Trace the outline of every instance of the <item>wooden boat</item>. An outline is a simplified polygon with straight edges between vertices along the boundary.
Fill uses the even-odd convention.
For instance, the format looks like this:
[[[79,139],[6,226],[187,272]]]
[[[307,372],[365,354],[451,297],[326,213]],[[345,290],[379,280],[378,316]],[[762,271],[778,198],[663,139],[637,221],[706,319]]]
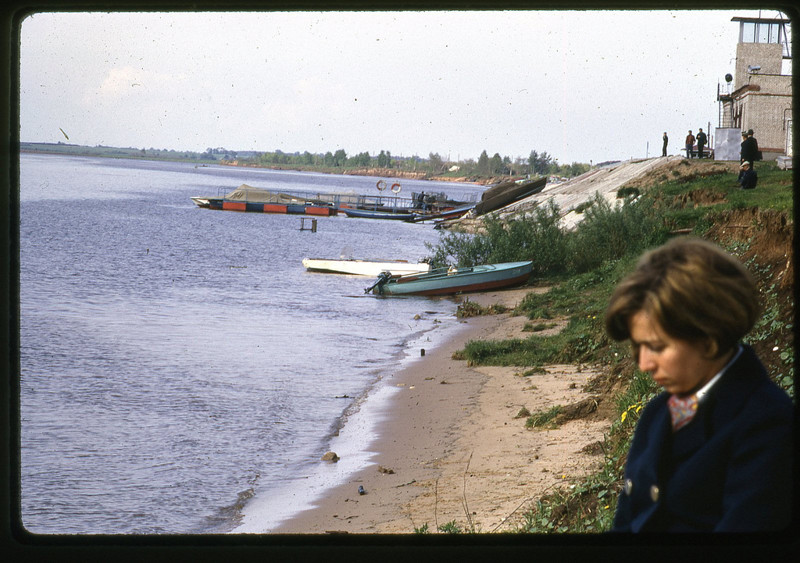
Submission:
[[[308,271],[357,275],[375,277],[387,271],[394,276],[426,272],[430,271],[430,264],[425,262],[414,263],[402,260],[380,261],[373,261],[353,259],[318,259],[306,258],[301,261]]]
[[[500,208],[542,191],[546,185],[547,181],[547,177],[543,177],[536,180],[519,184],[515,182],[508,182],[500,184],[488,189],[482,195],[482,200],[475,205],[475,215],[481,215]]]
[[[429,220],[446,219],[451,219],[458,218],[468,213],[474,209],[476,204],[474,203],[464,205],[434,214],[416,214],[414,218],[410,220],[415,223]]]
[[[342,208],[341,211],[349,217],[379,219],[410,221],[414,219],[415,214],[407,211],[385,211],[365,209]]]
[[[377,282],[365,290],[365,294],[371,292],[377,295],[445,295],[502,288],[521,284],[527,281],[532,271],[532,261],[482,265],[460,268],[445,268],[435,269],[427,273],[406,275],[394,277],[386,273],[379,274]]]

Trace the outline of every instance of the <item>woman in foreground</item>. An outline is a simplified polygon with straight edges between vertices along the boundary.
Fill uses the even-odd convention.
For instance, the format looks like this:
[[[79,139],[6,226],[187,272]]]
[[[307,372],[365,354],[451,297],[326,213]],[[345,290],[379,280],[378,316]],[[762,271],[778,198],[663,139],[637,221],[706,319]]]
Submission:
[[[642,256],[634,272],[620,283],[611,299],[605,318],[607,332],[615,341],[630,339],[640,370],[647,372],[665,390],[646,406],[637,425],[626,465],[624,487],[620,492],[613,530],[624,532],[749,532],[782,530],[790,525],[792,502],[792,444],[793,404],[785,392],[772,382],[752,348],[741,342],[759,317],[758,293],[753,279],[740,262],[711,243],[695,238],[678,238]]]

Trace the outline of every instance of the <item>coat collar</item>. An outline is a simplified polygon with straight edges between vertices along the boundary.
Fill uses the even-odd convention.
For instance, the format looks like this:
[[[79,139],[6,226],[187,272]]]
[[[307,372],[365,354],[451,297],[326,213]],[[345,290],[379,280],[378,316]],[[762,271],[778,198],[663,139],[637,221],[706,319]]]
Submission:
[[[743,344],[743,351],[738,358],[725,372],[719,381],[710,389],[706,398],[699,407],[695,419],[684,428],[673,435],[673,455],[679,457],[685,456],[701,447],[717,429],[736,417],[752,392],[767,376],[764,368],[751,347]]]
[[[709,392],[708,400],[714,400],[715,406],[713,413],[713,422],[718,423],[733,418],[740,410],[754,390],[768,379],[766,370],[751,347],[743,344],[743,351],[739,358],[729,368],[718,382]]]

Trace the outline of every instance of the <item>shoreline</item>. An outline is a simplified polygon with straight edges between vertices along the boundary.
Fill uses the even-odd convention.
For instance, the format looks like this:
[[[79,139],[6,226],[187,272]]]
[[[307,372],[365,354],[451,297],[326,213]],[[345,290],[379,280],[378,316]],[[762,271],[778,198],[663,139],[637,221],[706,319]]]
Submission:
[[[516,417],[523,406],[532,412],[582,401],[589,395],[581,389],[597,372],[578,366],[547,366],[545,373],[522,377],[514,367],[471,367],[451,356],[470,340],[527,337],[521,330],[527,319],[504,314],[460,319],[461,327],[423,356],[401,368],[386,381],[399,390],[385,401],[375,437],[369,448],[372,453],[364,467],[327,492],[312,507],[289,518],[265,533],[276,534],[412,534],[419,530],[436,534],[443,525],[481,533],[513,531],[532,502],[553,487],[568,486],[570,478],[583,476],[603,460],[592,446],[603,439],[612,422],[601,415],[572,420],[552,430],[526,430],[524,417]],[[512,309],[527,293],[541,289],[527,288],[469,295],[468,299],[484,306],[501,303]]]

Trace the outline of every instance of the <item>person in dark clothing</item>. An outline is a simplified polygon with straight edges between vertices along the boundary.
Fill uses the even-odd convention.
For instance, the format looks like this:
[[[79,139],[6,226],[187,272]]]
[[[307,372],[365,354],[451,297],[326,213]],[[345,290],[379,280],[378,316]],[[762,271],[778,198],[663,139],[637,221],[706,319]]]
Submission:
[[[697,158],[703,158],[703,149],[707,142],[707,137],[702,128],[700,128],[698,133],[696,137],[697,147],[698,145],[697,154]]]
[[[687,158],[692,158],[692,152],[695,141],[695,138],[690,129],[685,140],[685,147],[687,154]]]
[[[754,189],[757,184],[757,175],[750,162],[746,161],[741,164],[740,171],[738,178],[738,182],[742,189]]]
[[[747,133],[743,133],[743,140],[741,144],[740,162],[744,162],[747,161],[751,163],[751,169],[753,161],[758,160],[759,150],[757,140],[753,137],[754,133],[751,128]]]
[[[668,137],[667,132],[664,132],[663,137],[662,156],[667,156]]]
[[[760,317],[759,292],[755,282],[741,262],[711,242],[693,237],[679,237],[642,256],[634,271],[619,284],[611,298],[605,317],[606,330],[613,340],[630,340],[639,367],[665,390],[646,405],[637,424],[626,463],[623,489],[619,494],[612,532],[757,532],[787,530],[792,520],[794,406],[787,393],[772,381],[754,349],[741,341]]]

